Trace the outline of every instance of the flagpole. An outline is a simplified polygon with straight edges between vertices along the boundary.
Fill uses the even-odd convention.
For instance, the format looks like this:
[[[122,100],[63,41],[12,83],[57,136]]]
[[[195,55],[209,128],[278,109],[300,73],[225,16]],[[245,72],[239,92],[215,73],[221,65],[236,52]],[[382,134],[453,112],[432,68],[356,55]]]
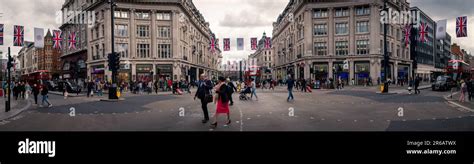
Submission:
[[[384,74],[383,79],[384,85],[382,93],[388,93],[388,87],[389,85],[387,80],[388,74],[388,69],[389,59],[387,47],[387,30],[388,24],[389,23],[385,22],[383,27],[384,33],[384,37],[383,35],[384,41]],[[387,0],[384,0],[384,4],[383,9],[384,10],[388,12],[389,11],[387,7]]]

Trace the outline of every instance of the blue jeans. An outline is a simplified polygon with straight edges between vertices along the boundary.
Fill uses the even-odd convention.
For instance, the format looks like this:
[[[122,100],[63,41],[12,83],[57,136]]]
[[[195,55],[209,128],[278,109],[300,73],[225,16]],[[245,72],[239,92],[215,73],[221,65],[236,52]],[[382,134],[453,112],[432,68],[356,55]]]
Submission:
[[[103,96],[103,90],[99,90],[98,92],[98,96]]]
[[[294,99],[292,92],[293,89],[288,89],[289,96],[288,97],[288,101],[291,97],[291,99]]]
[[[42,95],[42,104],[40,105],[44,105],[45,102],[49,103],[47,104],[50,105],[52,104],[48,101],[48,96],[46,95]]]
[[[253,96],[254,94],[255,96],[258,100],[258,96],[256,94],[256,89],[252,89],[251,99]]]

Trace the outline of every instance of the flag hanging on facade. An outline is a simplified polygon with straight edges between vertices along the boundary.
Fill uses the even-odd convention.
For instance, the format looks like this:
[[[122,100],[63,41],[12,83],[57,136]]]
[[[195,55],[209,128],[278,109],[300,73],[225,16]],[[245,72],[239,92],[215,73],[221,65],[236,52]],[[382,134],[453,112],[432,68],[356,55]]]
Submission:
[[[4,45],[4,33],[3,35],[4,31],[4,25],[2,24],[0,24],[0,45]]]
[[[426,42],[427,28],[427,24],[423,23],[421,23],[419,29],[419,36],[420,34],[419,41],[422,42]]]
[[[22,26],[14,25],[14,45],[12,46],[17,46],[22,47],[24,44],[24,27]]]
[[[40,28],[34,28],[34,44],[35,48],[44,48],[44,29]]]
[[[228,38],[224,38],[223,42],[224,42],[223,46],[225,47],[223,48],[225,52],[226,51],[230,51],[230,39]]]
[[[53,30],[53,48],[56,49],[61,49],[62,43],[62,31],[58,30]]]
[[[240,51],[244,50],[244,39],[242,38],[237,38],[237,50]]]
[[[271,49],[271,45],[272,47],[271,42],[271,38],[270,37],[266,37],[265,40],[265,49]]]
[[[251,50],[257,50],[257,38],[251,38]]]
[[[456,33],[457,37],[467,37],[467,16],[461,16],[463,17],[458,17],[456,20]]]
[[[410,25],[406,25],[404,29],[404,37],[405,47],[409,47],[408,46],[410,43],[411,30],[412,26]]]
[[[436,35],[436,39],[438,40],[445,39],[446,37],[446,31],[447,21],[446,19],[444,20],[440,20],[435,24],[437,24]]]
[[[215,52],[216,48],[216,42],[217,40],[213,37],[211,37],[210,42],[210,52],[213,53]]]
[[[76,32],[69,32],[69,49],[72,50],[72,49],[76,49],[76,38],[77,40],[76,36]]]

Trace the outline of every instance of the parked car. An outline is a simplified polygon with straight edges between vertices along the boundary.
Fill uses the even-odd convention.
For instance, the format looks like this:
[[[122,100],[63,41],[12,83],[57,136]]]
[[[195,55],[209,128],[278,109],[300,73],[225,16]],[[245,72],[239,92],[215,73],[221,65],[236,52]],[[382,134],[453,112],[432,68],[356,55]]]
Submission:
[[[81,91],[81,87],[74,83],[72,83],[68,81],[59,81],[58,84],[58,91],[61,91],[62,92],[66,89],[68,93],[80,93]]]
[[[444,91],[449,90],[454,87],[456,87],[456,82],[449,76],[438,76],[435,81],[432,85],[432,90],[434,91],[439,90]]]
[[[52,91],[58,91],[59,90],[57,81],[47,81],[46,83],[47,85],[49,90]]]

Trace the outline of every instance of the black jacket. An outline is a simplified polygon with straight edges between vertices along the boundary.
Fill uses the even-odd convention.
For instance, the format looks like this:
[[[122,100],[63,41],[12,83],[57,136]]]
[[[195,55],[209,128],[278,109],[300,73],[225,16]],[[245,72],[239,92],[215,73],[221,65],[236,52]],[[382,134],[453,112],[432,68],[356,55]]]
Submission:
[[[227,82],[227,86],[228,86],[230,90],[229,93],[231,94],[235,93],[233,92],[238,90],[237,89],[233,83],[234,82],[229,82],[228,84]]]
[[[206,94],[210,94],[213,87],[211,81],[209,80],[204,80],[206,81],[202,81],[198,82],[198,90],[196,92],[195,96],[199,98],[200,99],[204,99],[206,95]]]

